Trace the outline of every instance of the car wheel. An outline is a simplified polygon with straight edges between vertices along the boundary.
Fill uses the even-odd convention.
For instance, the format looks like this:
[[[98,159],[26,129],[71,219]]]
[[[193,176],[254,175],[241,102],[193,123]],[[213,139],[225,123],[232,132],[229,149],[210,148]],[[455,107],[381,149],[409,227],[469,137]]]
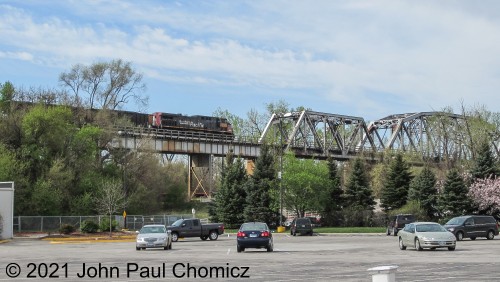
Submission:
[[[311,236],[313,236],[313,231],[312,231],[308,234]]]
[[[136,247],[136,250],[139,251],[140,251],[141,248],[140,247]]]
[[[203,240],[207,240],[208,238],[208,236],[201,236],[200,239]]]
[[[474,240],[476,239],[476,237],[472,237],[469,239]]]
[[[272,252],[273,250],[273,243],[272,242],[268,244],[270,245],[267,246],[267,252]]]
[[[244,251],[244,248],[239,245],[237,245],[237,252],[239,253]]]
[[[487,234],[487,239],[490,240],[494,239],[494,232],[491,230],[489,230]]]
[[[459,241],[463,240],[464,236],[463,232],[457,232],[456,237],[457,241]]]
[[[398,231],[397,228],[393,228],[393,233],[392,231],[393,235],[393,236],[397,236]]]
[[[456,247],[454,246],[450,247],[448,247],[449,252],[450,251],[454,251]]]
[[[406,245],[405,247],[403,241],[401,237],[399,237],[399,246],[400,250],[406,250]]]
[[[167,246],[166,246],[162,249],[167,250],[170,248]]]
[[[436,247],[431,247],[430,250],[436,250]]]
[[[173,243],[174,242],[177,242],[178,240],[178,234],[175,232],[171,234],[172,238]]]
[[[211,231],[209,235],[209,239],[212,240],[217,240],[218,236],[218,233],[215,231]]]
[[[416,238],[415,241],[415,249],[418,251],[422,251],[423,249],[421,246],[418,238]]]

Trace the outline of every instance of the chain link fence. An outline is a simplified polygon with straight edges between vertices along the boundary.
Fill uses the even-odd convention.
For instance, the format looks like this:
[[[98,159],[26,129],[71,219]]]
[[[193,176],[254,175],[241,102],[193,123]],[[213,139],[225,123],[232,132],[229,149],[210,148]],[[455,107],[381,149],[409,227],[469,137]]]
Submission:
[[[41,232],[45,233],[54,232],[58,232],[62,226],[68,224],[73,225],[78,231],[83,221],[87,220],[91,220],[98,224],[105,218],[109,218],[109,215],[99,215],[97,216],[14,216],[13,221],[14,232],[18,233],[25,232]],[[193,214],[182,214],[178,215],[127,215],[125,219],[123,216],[113,215],[112,218],[117,221],[120,229],[139,230],[143,225],[154,224],[170,225],[178,219],[183,219],[192,218]],[[207,222],[209,220],[203,220]]]

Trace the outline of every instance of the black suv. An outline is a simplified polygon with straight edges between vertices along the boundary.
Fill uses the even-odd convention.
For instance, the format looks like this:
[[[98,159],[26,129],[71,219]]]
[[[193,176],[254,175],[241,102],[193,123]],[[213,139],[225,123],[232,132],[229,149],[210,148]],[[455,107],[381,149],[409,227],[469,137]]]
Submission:
[[[397,214],[399,215],[391,216],[389,219],[387,226],[386,234],[389,235],[393,234],[393,236],[397,236],[398,231],[404,228],[406,224],[410,223],[415,222],[415,218],[414,215],[410,214]]]
[[[461,216],[450,219],[444,226],[447,230],[453,233],[456,237],[458,242],[464,238],[469,238],[474,241],[477,237],[484,237],[490,240],[494,238],[496,234],[499,235],[498,224],[494,217],[490,216],[478,215],[470,215],[466,216]]]
[[[313,229],[310,218],[297,218],[292,221],[292,222],[290,226],[290,234],[294,236],[298,233],[302,235],[308,235],[312,236],[313,234]]]

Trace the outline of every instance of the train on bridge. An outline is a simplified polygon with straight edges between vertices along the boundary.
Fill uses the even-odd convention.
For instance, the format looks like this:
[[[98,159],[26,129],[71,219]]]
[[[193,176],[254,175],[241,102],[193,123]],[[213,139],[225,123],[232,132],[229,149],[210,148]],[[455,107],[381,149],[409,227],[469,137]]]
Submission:
[[[231,123],[226,118],[206,116],[199,115],[189,116],[178,114],[158,112],[148,114],[126,111],[118,111],[119,116],[125,116],[133,123],[138,126],[143,126],[151,128],[181,130],[193,131],[227,135],[228,136],[233,136],[233,129]]]

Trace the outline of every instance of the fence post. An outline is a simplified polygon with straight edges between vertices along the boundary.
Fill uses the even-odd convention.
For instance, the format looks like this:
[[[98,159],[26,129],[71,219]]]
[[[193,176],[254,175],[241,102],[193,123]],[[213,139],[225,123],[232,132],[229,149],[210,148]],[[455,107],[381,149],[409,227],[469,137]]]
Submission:
[[[59,229],[63,228],[62,227],[62,216],[60,216],[60,224]]]
[[[41,230],[39,231],[43,232],[43,216],[40,217],[41,221]]]
[[[18,216],[18,232],[21,232],[21,217],[23,216]]]

